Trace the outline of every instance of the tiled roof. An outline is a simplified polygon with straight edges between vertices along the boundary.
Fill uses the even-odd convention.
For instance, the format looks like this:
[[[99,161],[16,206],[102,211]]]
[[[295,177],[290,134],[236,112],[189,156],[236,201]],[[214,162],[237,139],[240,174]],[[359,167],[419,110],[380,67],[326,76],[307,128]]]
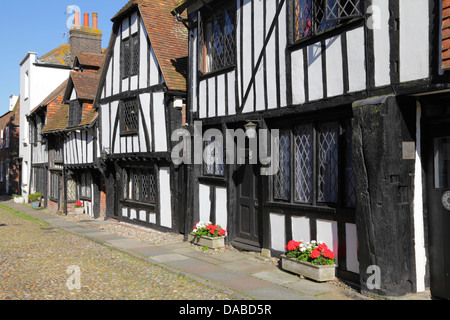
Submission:
[[[63,44],[37,59],[39,63],[54,65],[71,66],[70,48],[70,44]]]
[[[56,131],[58,131],[66,129],[68,125],[69,107],[67,104],[62,104],[59,109],[53,116],[50,121],[46,124],[42,130],[42,133],[48,133]]]
[[[86,100],[94,100],[96,96],[101,76],[101,74],[97,72],[85,72],[71,71],[70,76],[79,98]]]
[[[167,86],[169,90],[186,92],[186,58],[188,55],[188,33],[186,29],[171,13],[172,9],[177,6],[178,0],[131,0],[116,14],[112,20],[114,22],[130,9],[134,7],[138,7],[149,38],[164,77]]]
[[[103,65],[105,59],[105,55],[104,54],[84,53],[79,53],[76,58],[76,59],[81,67],[88,67],[101,68]]]

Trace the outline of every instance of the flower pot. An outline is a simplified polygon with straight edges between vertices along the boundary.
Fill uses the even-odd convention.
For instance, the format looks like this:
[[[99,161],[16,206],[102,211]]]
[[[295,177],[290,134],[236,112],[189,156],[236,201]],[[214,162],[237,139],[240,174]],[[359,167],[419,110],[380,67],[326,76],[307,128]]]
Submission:
[[[75,208],[74,210],[74,214],[76,215],[80,215],[84,214],[84,207],[79,207],[81,208]]]
[[[40,201],[32,201],[31,203],[31,207],[34,209],[38,209],[40,205]]]
[[[335,279],[336,267],[335,265],[313,265],[310,263],[299,261],[295,259],[289,258],[282,254],[282,269],[302,276],[309,279],[319,282],[324,282],[331,281]]]
[[[193,234],[189,234],[188,238],[188,242],[200,246],[206,246],[212,249],[216,249],[223,248],[225,245],[225,237],[217,237],[213,238],[209,237],[199,237]]]

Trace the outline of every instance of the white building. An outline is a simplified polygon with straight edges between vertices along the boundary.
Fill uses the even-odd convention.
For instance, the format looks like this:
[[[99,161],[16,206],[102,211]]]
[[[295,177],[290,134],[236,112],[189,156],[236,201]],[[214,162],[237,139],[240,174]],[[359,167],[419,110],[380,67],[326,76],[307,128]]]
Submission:
[[[37,52],[28,52],[20,63],[20,102],[21,106],[20,113],[20,121],[21,125],[20,136],[20,145],[19,156],[22,160],[22,182],[21,191],[26,200],[29,193],[29,189],[31,172],[31,147],[29,141],[29,129],[28,122],[26,118],[30,111],[35,107],[69,76],[71,62],[70,61],[70,46],[67,44],[63,44],[37,60]]]

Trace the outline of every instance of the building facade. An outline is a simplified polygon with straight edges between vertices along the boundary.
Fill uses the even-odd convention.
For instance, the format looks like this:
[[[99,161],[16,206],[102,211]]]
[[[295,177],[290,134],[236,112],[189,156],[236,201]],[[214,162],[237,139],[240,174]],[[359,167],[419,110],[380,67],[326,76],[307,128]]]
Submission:
[[[189,180],[189,194],[193,196],[187,211],[187,223],[209,220],[227,226],[230,244],[253,250],[269,249],[273,255],[280,255],[289,240],[324,241],[337,254],[338,276],[360,283],[363,292],[394,296],[423,291],[430,287],[434,295],[449,298],[450,279],[443,270],[450,270],[445,261],[448,232],[442,230],[447,202],[441,200],[448,190],[448,110],[445,106],[445,93],[448,89],[448,74],[442,67],[448,57],[440,48],[447,43],[445,30],[440,32],[447,3],[423,0],[371,1],[268,0],[204,1],[184,0],[171,12],[176,16],[187,11],[188,19],[179,18],[189,31],[189,57],[188,106],[192,122],[202,122],[203,133],[215,128],[225,139],[219,143],[214,142],[214,152],[205,152],[212,160],[233,157],[224,147],[228,138],[234,143],[235,136],[226,136],[226,130],[245,130],[251,125],[270,130],[279,129],[279,171],[274,175],[262,175],[260,168],[267,165],[250,152],[246,154],[247,162],[241,164],[233,159],[224,166],[195,165]],[[381,284],[373,287],[374,270],[380,273]],[[244,149],[248,149],[254,138],[248,138]],[[212,142],[206,140],[205,151]]]

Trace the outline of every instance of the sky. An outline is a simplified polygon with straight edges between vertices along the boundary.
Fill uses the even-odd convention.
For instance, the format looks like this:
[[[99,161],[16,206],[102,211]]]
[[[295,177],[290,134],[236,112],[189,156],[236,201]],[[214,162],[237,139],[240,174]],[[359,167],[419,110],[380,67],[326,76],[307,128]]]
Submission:
[[[103,34],[103,48],[107,48],[112,28],[111,19],[129,0],[44,0],[40,1],[30,0],[20,1],[1,1],[0,7],[2,14],[0,20],[0,38],[2,45],[0,52],[0,116],[8,112],[10,95],[20,95],[20,69],[19,64],[29,51],[36,52],[38,57],[43,55],[64,43],[68,43],[68,33],[67,20],[73,20],[73,12],[67,10],[69,6],[76,6],[80,8],[81,14],[81,25],[83,21],[83,13],[90,13],[90,22],[92,26],[92,12],[98,12],[98,25]]]

